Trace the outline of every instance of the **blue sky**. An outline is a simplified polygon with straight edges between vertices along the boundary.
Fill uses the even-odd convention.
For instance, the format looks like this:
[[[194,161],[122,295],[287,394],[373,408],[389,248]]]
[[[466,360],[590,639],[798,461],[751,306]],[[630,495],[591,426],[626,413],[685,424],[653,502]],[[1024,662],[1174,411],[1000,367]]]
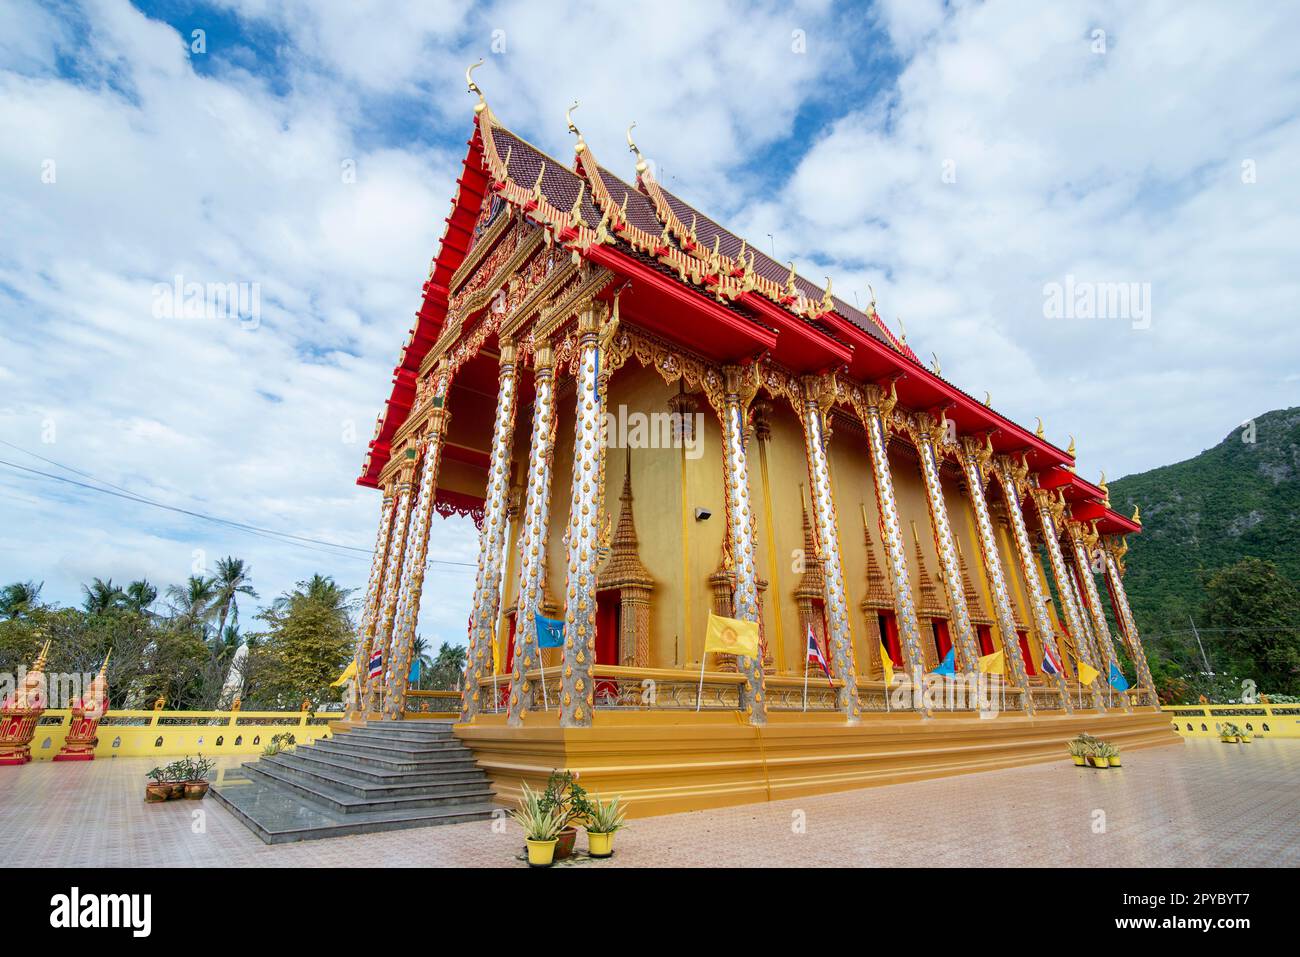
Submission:
[[[556,155],[571,156],[563,109],[578,98],[577,120],[599,161],[632,177],[623,131],[635,119],[638,143],[669,186],[776,254],[850,299],[872,285],[887,321],[901,316],[918,355],[938,354],[946,376],[1025,424],[1041,414],[1058,444],[1077,437],[1082,474],[1116,476],[1188,457],[1218,441],[1250,415],[1296,403],[1300,352],[1295,238],[1300,232],[1297,12],[1279,5],[1073,3],[696,4],[344,3],[256,0],[50,3],[11,0],[0,6],[0,435],[0,575],[45,582],[46,599],[72,603],[91,576],[175,583],[229,553],[246,557],[265,601],[317,570],[363,587],[379,502],[353,483],[438,239],[472,117],[462,71],[484,55],[477,78],[503,122]],[[433,640],[462,640],[477,547],[471,524],[453,519],[438,525],[420,629]],[[1045,287],[1070,280],[1148,287],[1150,320],[1055,318],[1044,313]],[[183,282],[257,286],[258,319],[169,313],[157,289]],[[310,540],[305,543],[207,522],[11,467],[16,466]]]

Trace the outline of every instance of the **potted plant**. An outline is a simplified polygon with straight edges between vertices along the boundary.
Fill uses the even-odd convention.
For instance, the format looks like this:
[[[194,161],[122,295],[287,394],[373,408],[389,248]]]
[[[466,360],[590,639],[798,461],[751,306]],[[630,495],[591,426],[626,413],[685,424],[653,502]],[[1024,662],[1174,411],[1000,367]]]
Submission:
[[[555,812],[559,821],[558,842],[555,852],[555,860],[561,860],[571,855],[575,844],[577,831],[576,825],[583,823],[589,819],[592,809],[587,793],[577,782],[578,776],[575,772],[554,770],[548,778],[547,785],[540,799],[542,809]]]
[[[1242,739],[1242,731],[1234,722],[1224,722],[1219,726],[1220,740],[1224,743],[1239,743]]]
[[[557,838],[560,828],[560,817],[555,809],[543,806],[544,796],[536,793],[525,783],[523,787],[523,795],[519,800],[519,808],[511,812],[513,819],[524,829],[528,852],[529,867],[549,867],[554,863]]]
[[[160,803],[168,800],[171,792],[171,786],[167,778],[166,768],[156,767],[148,772],[149,783],[147,783],[145,797],[146,803]]]
[[[1069,741],[1067,745],[1067,750],[1076,766],[1085,766],[1087,762],[1087,758],[1091,750],[1091,746],[1079,738],[1076,738]]]
[[[185,782],[189,776],[189,763],[186,758],[182,758],[169,764],[164,768],[170,788],[169,800],[184,798]]]
[[[1119,752],[1112,745],[1107,742],[1099,742],[1096,751],[1099,757],[1107,763],[1102,766],[1116,767],[1120,766]]]
[[[603,802],[597,795],[585,825],[588,836],[589,855],[594,858],[607,858],[613,855],[613,841],[615,833],[624,826],[625,814],[618,797]]]
[[[195,761],[186,761],[187,767],[187,776],[184,788],[185,799],[200,800],[204,798],[209,788],[209,783],[205,778],[216,766],[215,760],[204,759],[200,753]]]

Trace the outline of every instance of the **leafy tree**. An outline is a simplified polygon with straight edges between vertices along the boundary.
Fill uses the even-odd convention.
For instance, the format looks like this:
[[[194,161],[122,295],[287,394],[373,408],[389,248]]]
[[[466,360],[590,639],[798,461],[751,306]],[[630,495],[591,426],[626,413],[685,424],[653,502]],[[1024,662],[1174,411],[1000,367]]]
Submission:
[[[0,590],[0,618],[10,619],[24,615],[29,613],[39,605],[39,596],[44,583],[37,584],[31,581],[11,583]]]
[[[287,709],[295,708],[305,698],[318,702],[339,700],[339,689],[330,687],[353,653],[353,627],[347,605],[349,590],[338,587],[330,578],[316,577],[299,583],[296,589],[283,595],[257,617],[269,627],[251,639],[244,679],[249,690],[249,697],[257,706]]]
[[[1282,576],[1272,562],[1249,558],[1222,569],[1208,580],[1203,616],[1207,633],[1213,633],[1216,655],[1224,658],[1229,668],[1216,670],[1234,670],[1254,679],[1261,692],[1293,694],[1300,690],[1300,591]]]
[[[213,580],[199,576],[190,576],[185,585],[172,585],[167,588],[168,599],[173,616],[195,623],[201,623],[206,618],[215,595],[215,585]]]

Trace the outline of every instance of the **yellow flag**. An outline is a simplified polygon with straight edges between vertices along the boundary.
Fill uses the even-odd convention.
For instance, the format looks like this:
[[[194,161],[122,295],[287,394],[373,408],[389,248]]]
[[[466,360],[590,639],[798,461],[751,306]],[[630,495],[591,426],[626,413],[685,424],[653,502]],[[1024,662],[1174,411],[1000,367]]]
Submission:
[[[754,657],[758,656],[759,630],[757,622],[728,618],[709,614],[704,651],[726,653],[742,657]]]
[[[888,649],[882,641],[880,645],[881,653],[881,659],[886,685],[892,684],[894,673],[892,662]]]
[[[491,642],[491,649],[494,675],[501,673],[500,649],[498,640],[494,630]]]
[[[1076,664],[1079,681],[1084,685],[1089,685],[1101,674],[1098,670],[1090,666],[1084,662],[1076,659]]]
[[[331,683],[331,687],[340,687],[356,674],[356,663],[354,659],[347,667],[343,673],[335,681]]]
[[[1004,651],[998,651],[988,655],[978,658],[978,672],[990,674],[1005,674],[1005,655]]]

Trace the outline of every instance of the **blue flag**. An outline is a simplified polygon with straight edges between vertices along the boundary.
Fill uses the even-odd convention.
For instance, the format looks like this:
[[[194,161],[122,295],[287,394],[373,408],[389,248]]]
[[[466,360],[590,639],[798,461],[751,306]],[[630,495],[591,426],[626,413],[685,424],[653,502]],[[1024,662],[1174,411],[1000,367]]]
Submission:
[[[1122,692],[1128,690],[1129,684],[1116,664],[1112,663],[1110,668],[1109,677],[1109,683],[1117,690]]]
[[[542,648],[562,647],[564,642],[564,620],[546,618],[539,613],[535,614],[538,644]]]
[[[419,658],[413,660],[409,676],[409,683],[413,684],[418,682],[421,674],[421,662]]]
[[[931,674],[945,676],[954,676],[955,672],[954,649],[950,647],[942,662]]]

